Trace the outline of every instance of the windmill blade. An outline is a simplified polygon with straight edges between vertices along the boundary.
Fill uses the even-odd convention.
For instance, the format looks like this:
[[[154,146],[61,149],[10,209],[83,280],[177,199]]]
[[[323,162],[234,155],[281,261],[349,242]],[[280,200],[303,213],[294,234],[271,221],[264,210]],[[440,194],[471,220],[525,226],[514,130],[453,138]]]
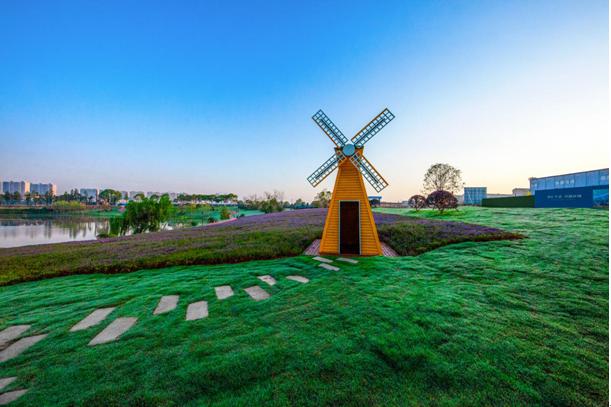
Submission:
[[[353,144],[357,147],[361,147],[391,121],[395,116],[386,108],[377,116],[371,121],[360,131],[355,135],[352,139]]]
[[[372,186],[377,192],[379,192],[388,186],[388,183],[365,157],[361,155],[355,154],[350,159],[351,161],[356,167],[362,173],[364,177]]]
[[[338,147],[342,147],[349,142],[348,140],[332,121],[326,115],[321,109],[317,113],[312,116],[312,118],[317,124],[328,136]]]
[[[345,156],[341,152],[335,154],[327,160],[315,171],[310,175],[307,179],[313,187],[315,187],[334,171],[338,166],[340,162]]]

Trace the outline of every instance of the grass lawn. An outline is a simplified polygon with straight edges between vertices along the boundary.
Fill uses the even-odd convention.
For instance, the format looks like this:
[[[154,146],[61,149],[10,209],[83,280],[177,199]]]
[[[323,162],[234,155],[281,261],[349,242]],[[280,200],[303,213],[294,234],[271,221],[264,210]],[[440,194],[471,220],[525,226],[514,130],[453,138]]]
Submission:
[[[430,212],[406,214],[482,224],[524,234],[527,239],[458,243],[411,257],[361,259],[358,265],[342,264],[339,272],[326,271],[306,256],[223,265],[184,266],[112,275],[78,275],[0,287],[0,328],[19,323],[33,324],[28,334],[49,332],[49,336],[19,357],[1,364],[2,376],[19,376],[7,389],[30,388],[14,405],[58,406],[167,405],[368,405],[493,406],[538,405],[599,406],[608,402],[608,212],[595,210],[468,208],[439,217]],[[117,342],[88,348],[88,341],[117,316],[138,316],[138,323]],[[94,309],[113,305],[118,307],[102,325],[72,334],[67,330]],[[185,322],[186,304],[203,299],[209,302],[210,316],[204,320]],[[181,294],[178,309],[162,316],[151,315],[160,295]],[[258,283],[273,296],[262,302],[253,302],[241,289]],[[237,294],[221,302],[215,299],[213,287],[229,283]],[[279,283],[269,288],[255,276],[272,274]],[[311,278],[307,285],[283,279],[292,273]]]

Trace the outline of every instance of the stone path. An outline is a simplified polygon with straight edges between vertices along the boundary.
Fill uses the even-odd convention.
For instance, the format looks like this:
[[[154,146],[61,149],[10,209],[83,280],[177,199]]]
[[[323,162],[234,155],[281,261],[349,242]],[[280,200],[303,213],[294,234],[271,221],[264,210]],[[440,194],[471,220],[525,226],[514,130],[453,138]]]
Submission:
[[[30,325],[15,325],[6,328],[0,332],[0,349],[4,348],[8,343],[12,341],[18,337],[30,328]]]
[[[259,301],[264,300],[270,297],[270,295],[264,290],[261,287],[257,286],[253,286],[245,289],[249,296],[256,301]]]
[[[312,258],[314,259],[312,260],[316,260],[320,262],[327,263],[332,263],[333,261],[333,260],[317,256]]]
[[[311,256],[318,256],[320,252],[320,247],[321,239],[316,239],[307,247],[303,254]],[[398,253],[384,242],[380,242],[381,244],[383,256],[388,257],[399,257]]]
[[[319,264],[319,266],[320,267],[321,267],[331,271],[339,271],[340,269],[339,267],[333,266],[329,264],[323,263]]]
[[[38,335],[22,338],[12,344],[2,351],[0,353],[0,362],[4,362],[18,356],[23,352],[47,336],[47,334]]]
[[[215,289],[216,295],[219,300],[222,300],[230,297],[234,295],[234,293],[231,287],[232,286],[225,285],[227,286],[223,286],[215,287]]]
[[[0,405],[6,405],[16,400],[25,394],[28,390],[26,389],[19,389],[21,390],[16,390],[7,392],[2,394],[0,394]]]
[[[309,281],[309,279],[302,276],[296,275],[290,275],[286,277],[286,278],[290,280],[302,283],[308,283]]]
[[[17,377],[7,377],[5,378],[0,378],[0,391],[6,387],[11,383],[17,379]]]
[[[168,296],[162,296],[156,308],[153,313],[155,315],[166,313],[175,309],[178,303],[179,299],[179,295],[172,295]]]
[[[259,279],[264,282],[265,282],[271,286],[275,285],[276,283],[276,282],[275,278],[269,275],[265,275],[261,276],[258,276],[258,280]]]
[[[86,329],[96,325],[103,321],[116,307],[110,307],[108,308],[102,308],[95,310],[91,313],[85,318],[79,322],[70,329],[70,332],[72,332]]]
[[[339,257],[335,260],[352,264],[357,264],[358,262],[357,260],[349,258]]]
[[[114,341],[118,339],[121,335],[131,328],[136,322],[138,318],[132,317],[123,317],[116,319],[101,332],[96,336],[89,342],[89,346],[101,344]]]
[[[198,301],[200,302],[195,302],[188,305],[186,316],[186,321],[196,320],[208,317],[208,305],[206,301]]]

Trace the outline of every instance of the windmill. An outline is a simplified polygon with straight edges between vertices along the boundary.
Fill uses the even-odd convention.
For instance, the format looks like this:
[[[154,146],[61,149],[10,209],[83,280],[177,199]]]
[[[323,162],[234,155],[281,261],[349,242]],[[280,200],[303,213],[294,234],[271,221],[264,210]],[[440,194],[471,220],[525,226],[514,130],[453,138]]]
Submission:
[[[363,154],[364,145],[395,117],[388,109],[384,109],[349,141],[339,129],[326,115],[321,109],[311,117],[335,145],[334,154],[307,178],[314,188],[337,168],[338,172],[328,210],[320,246],[320,254],[382,255],[382,251],[363,179],[363,176],[378,193],[389,185]]]

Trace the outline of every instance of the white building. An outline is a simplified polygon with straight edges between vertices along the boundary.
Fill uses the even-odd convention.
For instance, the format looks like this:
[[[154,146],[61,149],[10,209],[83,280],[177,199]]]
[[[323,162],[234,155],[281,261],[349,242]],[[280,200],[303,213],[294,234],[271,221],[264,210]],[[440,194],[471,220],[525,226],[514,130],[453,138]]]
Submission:
[[[30,191],[32,194],[36,193],[42,196],[48,193],[52,194],[53,196],[57,195],[57,188],[56,184],[50,183],[33,183],[31,184],[30,185]]]
[[[512,195],[515,196],[526,196],[531,195],[530,189],[528,188],[516,188],[512,189]]]
[[[17,192],[21,195],[22,199],[26,193],[30,192],[30,181],[3,181],[2,184],[2,193],[8,192],[12,194]]]
[[[86,198],[88,200],[86,201],[96,202],[98,199],[99,190],[96,188],[81,188],[80,191],[80,195]]]

